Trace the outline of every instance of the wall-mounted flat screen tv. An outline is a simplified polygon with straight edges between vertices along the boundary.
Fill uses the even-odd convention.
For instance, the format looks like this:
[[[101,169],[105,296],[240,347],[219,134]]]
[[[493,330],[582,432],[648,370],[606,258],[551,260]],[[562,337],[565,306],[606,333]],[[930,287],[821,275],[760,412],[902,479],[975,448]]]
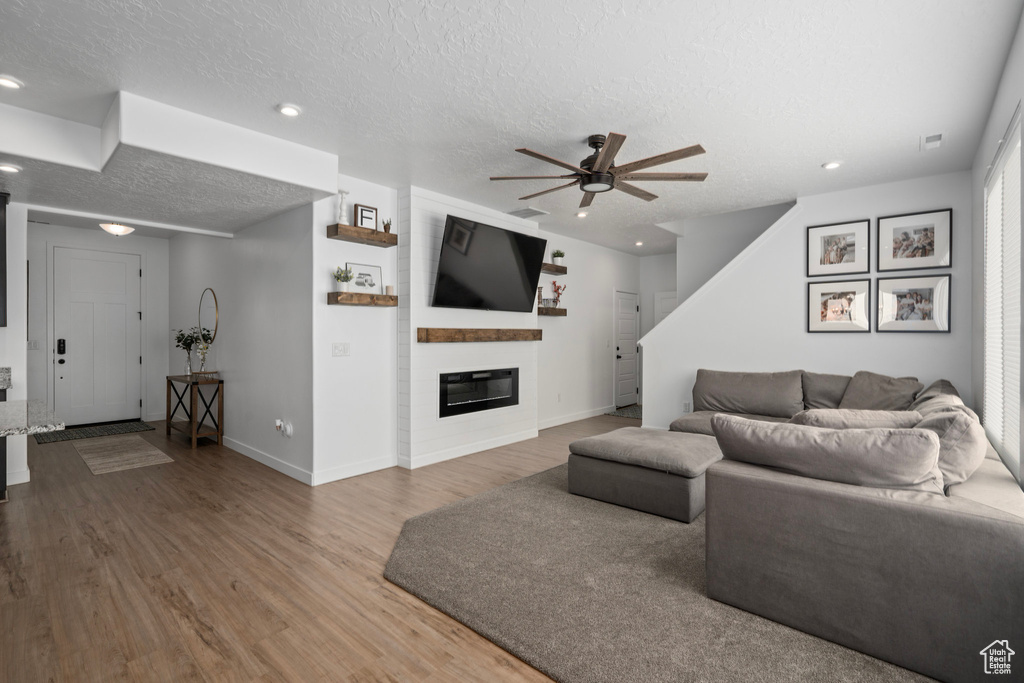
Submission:
[[[547,240],[454,216],[448,215],[441,247],[433,297],[431,306],[519,312],[531,312],[536,301],[536,292]]]

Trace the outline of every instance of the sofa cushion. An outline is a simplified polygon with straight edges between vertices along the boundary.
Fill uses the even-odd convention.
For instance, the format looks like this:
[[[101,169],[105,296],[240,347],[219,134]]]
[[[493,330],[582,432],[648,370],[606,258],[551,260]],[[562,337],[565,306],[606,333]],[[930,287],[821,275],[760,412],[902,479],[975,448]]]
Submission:
[[[950,498],[965,498],[1012,515],[1024,518],[1024,493],[1010,472],[1002,462],[985,459],[968,481],[950,486],[948,493]]]
[[[730,372],[699,369],[693,391],[694,411],[714,411],[790,418],[803,408],[802,370],[774,373]]]
[[[954,396],[960,399],[960,395],[950,381],[942,379],[938,379],[918,394],[911,406],[911,410],[916,410],[918,405],[936,396]]]
[[[939,439],[933,431],[918,429],[830,429],[790,424],[770,424],[732,416],[718,415],[713,418],[712,425],[724,458],[768,467],[811,478],[863,486],[921,491],[943,495],[942,475],[938,467]]]
[[[975,420],[981,421],[977,414],[965,405],[959,396],[949,395],[940,395],[927,398],[925,401],[917,403],[916,410],[926,417],[933,414],[948,412],[961,412],[966,414]]]
[[[675,420],[670,424],[670,431],[700,434],[714,437],[714,433],[711,424],[711,420],[714,415],[723,414],[716,411],[700,411],[686,414]],[[788,418],[768,416],[743,414],[740,417],[769,422],[785,422]]]
[[[902,428],[912,428],[918,425],[922,418],[921,414],[915,411],[850,410],[846,409],[814,409],[802,411],[790,419],[790,423],[794,424],[834,429]]]
[[[852,378],[850,376],[805,372],[802,376],[803,397],[805,409],[819,409],[838,408]]]
[[[931,430],[940,438],[939,466],[946,487],[964,482],[975,472],[985,459],[989,443],[982,424],[963,412],[952,411],[933,413],[924,418],[917,424],[917,428]]]
[[[691,478],[703,475],[708,466],[722,458],[715,438],[710,436],[631,427],[627,427],[603,434],[584,438],[570,443],[569,450],[574,454],[639,466]]]
[[[865,371],[859,371],[852,378],[838,408],[847,409],[888,410],[905,410],[909,408],[916,396],[924,386],[914,377],[896,378]]]

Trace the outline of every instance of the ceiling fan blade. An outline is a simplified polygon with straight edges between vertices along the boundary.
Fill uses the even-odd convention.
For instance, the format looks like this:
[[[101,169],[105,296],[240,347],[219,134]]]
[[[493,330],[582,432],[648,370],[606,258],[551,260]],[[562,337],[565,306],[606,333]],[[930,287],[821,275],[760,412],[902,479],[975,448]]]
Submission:
[[[580,204],[578,208],[585,208],[590,206],[596,194],[592,192],[585,192]]]
[[[658,196],[644,190],[640,188],[625,182],[622,182],[617,179],[614,186],[614,189],[620,190],[649,202],[658,198]]]
[[[628,163],[613,169],[612,172],[618,175],[635,171],[694,156],[705,153],[704,149],[700,144]]]
[[[561,161],[540,153],[524,148],[520,148],[515,151],[555,165],[559,166],[578,173],[587,173],[585,170],[577,166]]]
[[[579,180],[577,179],[570,183],[552,188],[539,192],[518,198],[521,200],[529,199],[550,193],[556,191],[574,186],[578,184]]]
[[[625,140],[627,136],[612,132],[607,137],[605,143],[601,149],[593,168],[594,172],[606,172],[613,162],[615,156],[618,152]]]
[[[570,174],[565,175],[531,176],[492,177],[489,178],[493,181],[498,180],[514,180],[537,179],[556,179],[571,178],[576,176]]]
[[[708,173],[628,173],[624,174],[615,174],[616,180],[645,181],[691,181],[700,182],[706,179]]]

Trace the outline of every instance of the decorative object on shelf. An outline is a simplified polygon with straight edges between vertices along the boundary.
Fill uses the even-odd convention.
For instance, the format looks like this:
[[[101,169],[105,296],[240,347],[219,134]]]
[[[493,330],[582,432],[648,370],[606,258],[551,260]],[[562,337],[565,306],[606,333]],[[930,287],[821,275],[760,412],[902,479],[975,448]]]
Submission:
[[[537,298],[538,306],[542,306],[543,304],[543,288],[544,287],[540,286],[537,289]]]
[[[560,304],[560,300],[562,295],[568,285],[558,285],[557,281],[553,280],[552,285],[554,293],[553,306],[557,308]]]
[[[952,208],[934,211],[883,217],[878,218],[878,254],[877,267],[879,272],[951,267],[951,244]]]
[[[175,339],[176,347],[182,349],[186,352],[185,372],[184,374],[188,375],[192,374],[192,362],[191,355],[192,349],[195,344],[195,338],[191,330],[187,332],[181,329],[177,329]]]
[[[916,277],[878,278],[876,286],[876,331],[881,332],[950,332],[950,275]]]
[[[551,254],[553,264],[559,266],[563,265],[563,259],[565,255],[564,251],[560,250],[553,250]]]
[[[870,219],[834,224],[811,226],[807,227],[807,277],[813,277],[868,273],[870,252]]]
[[[377,208],[368,206],[357,204],[354,207],[354,223],[356,227],[371,229],[377,231]]]
[[[354,278],[352,281],[351,291],[359,293],[374,294],[383,294],[382,275],[382,270],[380,266],[351,263],[346,262],[346,269],[352,271]]]
[[[387,285],[385,288],[385,294],[388,296],[394,296],[395,294],[395,290],[393,285]]]
[[[340,224],[344,224],[346,219],[345,218],[347,214],[345,203],[345,199],[350,192],[339,190],[338,195],[336,218],[336,223]]]
[[[857,280],[822,282],[808,282],[808,332],[870,332],[870,280]]]
[[[391,219],[387,219],[382,225],[383,233],[390,234],[392,225]]]
[[[354,276],[351,268],[342,268],[339,266],[334,272],[333,274],[337,284],[337,292],[349,292],[350,284]]]
[[[551,308],[555,307],[556,303],[555,304],[555,299],[551,298],[543,298],[540,303],[541,307],[547,308]]]

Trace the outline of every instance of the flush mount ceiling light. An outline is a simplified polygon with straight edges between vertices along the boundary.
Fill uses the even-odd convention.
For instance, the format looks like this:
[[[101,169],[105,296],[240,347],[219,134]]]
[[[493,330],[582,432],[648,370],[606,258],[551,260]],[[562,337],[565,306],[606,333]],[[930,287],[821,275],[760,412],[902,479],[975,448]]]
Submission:
[[[643,242],[642,241],[638,241],[634,244],[639,247],[639,246],[643,246]]]
[[[134,228],[116,223],[101,223],[100,226],[103,230],[117,237],[124,236],[134,231]]]
[[[581,211],[576,214],[576,216],[579,218],[583,218],[587,216],[588,215],[587,212],[583,211]]]
[[[10,75],[0,74],[0,87],[11,89],[20,89],[24,87],[24,83]]]
[[[830,161],[822,164],[822,168],[826,170],[835,170],[841,166],[841,162],[837,161]]]
[[[19,173],[22,169],[18,166],[8,163],[0,163],[0,172],[7,173]]]
[[[283,115],[289,117],[296,117],[300,115],[302,110],[297,105],[286,103],[282,103],[277,106],[277,110]]]

